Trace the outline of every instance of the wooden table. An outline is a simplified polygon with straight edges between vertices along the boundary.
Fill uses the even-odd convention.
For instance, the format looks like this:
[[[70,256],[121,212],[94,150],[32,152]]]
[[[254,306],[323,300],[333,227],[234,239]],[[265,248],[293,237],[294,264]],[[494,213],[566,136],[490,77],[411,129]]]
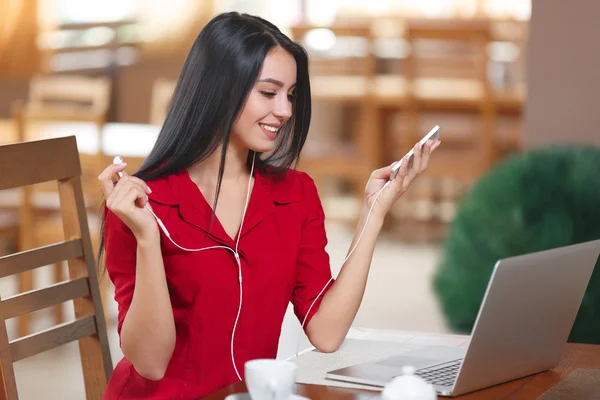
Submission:
[[[525,400],[536,399],[578,368],[600,369],[600,346],[568,343],[566,347],[562,358],[556,367],[552,370],[506,383],[458,397],[459,399],[472,400],[479,399],[494,400],[498,399]],[[364,390],[332,387],[314,385],[296,384],[295,393],[312,399],[345,400],[368,400],[380,399],[380,392]],[[248,392],[243,382],[239,382],[204,398],[210,400],[224,399],[228,394]],[[564,399],[571,399],[569,396]]]

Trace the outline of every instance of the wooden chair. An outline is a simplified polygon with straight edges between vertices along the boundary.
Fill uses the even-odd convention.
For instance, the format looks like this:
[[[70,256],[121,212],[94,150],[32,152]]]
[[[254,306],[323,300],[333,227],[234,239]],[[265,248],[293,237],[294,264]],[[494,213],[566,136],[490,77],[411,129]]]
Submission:
[[[39,116],[46,114],[50,117],[66,120],[78,120],[82,118],[86,121],[94,120],[100,125],[106,121],[107,114],[110,103],[111,89],[110,79],[106,77],[91,77],[75,75],[61,75],[49,76],[39,75],[31,78],[29,90],[29,98],[25,108],[25,113],[32,112]]]
[[[165,119],[176,85],[176,81],[162,78],[155,81],[153,85],[150,114],[150,124],[155,125],[162,125]]]
[[[7,252],[11,252],[6,249],[17,247],[19,232],[19,223],[18,216],[11,210],[4,210],[0,209],[0,256],[5,254]],[[2,194],[0,191],[0,197]]]
[[[487,46],[491,39],[490,28],[488,21],[472,21],[460,23],[452,21],[432,21],[417,20],[408,21],[406,35],[412,48],[406,61],[405,76],[407,84],[407,120],[408,128],[404,138],[405,150],[409,149],[423,135],[423,130],[419,123],[419,116],[428,111],[446,111],[454,113],[469,112],[476,113],[480,123],[475,136],[457,136],[455,131],[449,137],[447,128],[445,137],[449,143],[455,143],[471,147],[477,142],[481,143],[484,167],[491,165],[495,159],[494,121],[496,116],[492,89],[487,76],[488,57]]]
[[[68,261],[70,280],[41,289],[21,293],[0,301],[0,317],[5,320],[73,300],[76,319],[37,333],[9,341],[5,321],[0,328],[0,357],[2,376],[0,399],[7,400],[19,399],[12,363],[78,339],[87,400],[100,400],[112,371],[112,365],[94,258],[83,199],[80,162],[75,137],[68,137],[0,146],[0,190],[19,188],[50,181],[57,182],[60,195],[60,204],[65,240],[54,244],[17,253],[0,258],[0,277],[11,276],[62,261]]]
[[[61,122],[89,122],[97,127],[98,143],[102,143],[102,131],[107,117],[111,88],[110,81],[104,77],[94,78],[79,76],[38,76],[33,78],[30,84],[30,97],[26,103],[17,102],[13,104],[12,112],[17,128],[17,141],[22,142],[39,139],[43,139],[43,129],[38,128],[46,123]],[[20,188],[15,206],[20,216],[20,224],[18,248],[22,251],[63,238],[60,217],[59,195],[55,184],[46,182],[35,186]],[[102,199],[97,184],[97,177],[104,167],[105,159],[100,144],[96,154],[79,154],[82,168],[82,186],[86,209],[89,213],[90,222],[96,222]],[[33,289],[33,271],[26,271],[18,277],[21,292]],[[29,334],[30,315],[19,317],[20,335]],[[57,283],[63,279],[63,263],[56,263],[54,267],[54,279]],[[61,306],[54,307],[55,321],[60,322],[65,320]],[[98,223],[94,223],[91,230],[95,232],[93,244],[96,250],[99,246],[98,233],[99,229]],[[103,294],[108,283],[105,277],[102,281]]]
[[[380,131],[376,105],[373,100],[372,91],[372,79],[375,72],[375,56],[372,50],[372,34],[369,26],[349,26],[335,25],[326,27],[306,26],[298,26],[290,28],[295,40],[304,45],[309,54],[309,64],[314,116],[318,118],[321,107],[329,106],[348,111],[340,119],[344,122],[336,127],[339,132],[314,131],[319,122],[313,122],[311,132],[300,160],[300,168],[308,171],[322,191],[328,178],[343,180],[352,186],[353,197],[361,201],[365,185],[372,171],[380,166]],[[323,34],[336,41],[333,49],[315,49],[311,44],[310,37],[314,34]],[[326,115],[321,118],[321,126],[334,125],[331,121],[332,113],[328,110]]]

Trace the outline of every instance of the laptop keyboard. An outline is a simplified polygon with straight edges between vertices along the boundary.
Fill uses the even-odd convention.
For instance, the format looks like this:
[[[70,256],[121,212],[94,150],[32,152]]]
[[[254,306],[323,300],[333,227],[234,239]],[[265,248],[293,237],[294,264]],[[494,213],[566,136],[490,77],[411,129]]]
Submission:
[[[456,379],[462,360],[457,360],[442,364],[437,365],[433,367],[420,369],[415,372],[415,374],[433,385],[446,386],[452,386]]]

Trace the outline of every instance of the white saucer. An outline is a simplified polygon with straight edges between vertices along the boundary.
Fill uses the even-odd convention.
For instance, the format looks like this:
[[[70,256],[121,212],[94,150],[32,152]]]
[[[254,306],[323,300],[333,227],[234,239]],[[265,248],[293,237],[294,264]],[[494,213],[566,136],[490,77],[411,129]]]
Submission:
[[[227,400],[251,400],[250,394],[246,393],[240,393],[238,394],[233,394],[229,395],[224,399]],[[290,400],[309,400],[311,399],[305,397],[293,394],[292,394],[289,399]]]

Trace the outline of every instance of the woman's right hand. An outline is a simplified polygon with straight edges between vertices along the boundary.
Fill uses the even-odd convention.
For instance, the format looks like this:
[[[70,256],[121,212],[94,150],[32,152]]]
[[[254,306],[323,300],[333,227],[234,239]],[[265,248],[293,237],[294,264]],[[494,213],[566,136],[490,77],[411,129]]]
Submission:
[[[107,208],[113,212],[132,232],[138,241],[143,240],[151,240],[158,235],[158,226],[149,210],[144,207],[148,202],[148,198],[147,194],[152,192],[144,181],[136,177],[130,176],[124,171],[127,164],[124,163],[120,164],[111,164],[99,175],[98,179],[102,184]],[[117,173],[122,172],[123,176],[118,181],[116,185],[113,184],[112,177],[119,174]]]

